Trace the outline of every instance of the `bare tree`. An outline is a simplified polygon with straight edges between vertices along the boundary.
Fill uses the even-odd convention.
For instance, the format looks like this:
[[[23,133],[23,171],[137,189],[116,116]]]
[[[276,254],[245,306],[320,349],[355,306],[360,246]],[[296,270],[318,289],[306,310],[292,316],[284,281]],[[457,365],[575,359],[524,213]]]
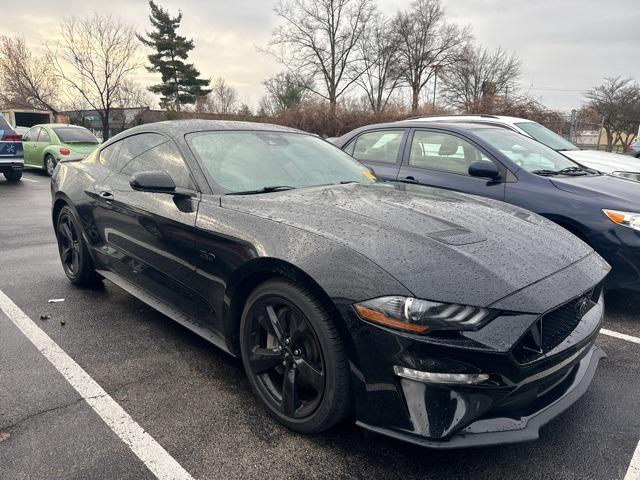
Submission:
[[[61,23],[60,39],[49,53],[52,59],[56,75],[68,86],[72,94],[76,94],[82,97],[100,117],[102,126],[102,134],[105,141],[109,136],[109,121],[112,109],[118,105],[122,93],[130,74],[140,66],[135,61],[138,46],[134,29],[112,16],[95,15],[79,20],[74,18],[66,19]]]
[[[283,23],[273,31],[268,51],[292,73],[307,78],[319,78],[322,88],[312,88],[313,92],[329,101],[330,110],[334,115],[338,100],[360,75],[351,73],[356,63],[356,47],[374,10],[373,0],[280,0],[275,9],[276,14],[282,19]]]
[[[358,45],[361,67],[357,71],[363,73],[356,77],[356,83],[365,91],[367,100],[373,113],[383,112],[391,96],[398,86],[400,81],[398,69],[399,65],[399,59],[398,48],[401,40],[392,27],[391,23],[381,13],[373,16],[364,33],[359,40]]]
[[[607,135],[607,150],[611,151],[615,143],[619,143],[627,147],[631,144],[637,135],[640,121],[640,86],[631,79],[623,79],[619,77],[606,77],[603,84],[588,91],[585,95],[588,100],[587,105],[602,117],[602,125]]]
[[[227,81],[220,77],[215,80],[212,86],[211,92],[206,97],[200,97],[196,103],[196,111],[201,112],[221,114],[231,114],[236,112],[238,105],[238,95],[236,90],[226,82]]]
[[[267,93],[262,99],[260,108],[266,113],[271,114],[275,114],[300,105],[309,95],[311,88],[313,88],[313,81],[288,72],[282,72],[262,82]]]
[[[507,96],[509,92],[515,94],[516,82],[521,73],[521,62],[515,54],[510,54],[501,48],[491,50],[481,47],[475,48],[471,45],[467,45],[459,54],[442,75],[444,86],[445,95],[449,104],[456,109],[469,113],[485,113],[477,110],[482,107],[482,99],[487,90]]]
[[[408,10],[397,13],[392,23],[400,38],[399,52],[400,58],[400,77],[410,87],[412,94],[412,112],[417,111],[421,92],[430,79],[440,71],[448,67],[455,58],[459,49],[469,40],[471,35],[468,27],[462,28],[456,25],[447,23],[445,19],[445,11],[441,4],[440,0],[414,0]]]
[[[56,114],[60,98],[60,86],[56,77],[51,75],[49,71],[42,66],[49,60],[44,56],[34,55],[27,47],[24,38],[18,37],[0,36],[0,86],[0,102],[14,107],[52,110]]]

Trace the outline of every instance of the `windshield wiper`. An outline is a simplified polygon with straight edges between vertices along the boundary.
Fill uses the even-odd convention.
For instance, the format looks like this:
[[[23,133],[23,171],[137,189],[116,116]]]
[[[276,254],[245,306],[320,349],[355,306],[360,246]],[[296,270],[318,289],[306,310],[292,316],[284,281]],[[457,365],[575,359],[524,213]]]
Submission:
[[[297,187],[293,187],[284,185],[277,186],[265,186],[260,189],[243,191],[233,192],[226,193],[225,195],[246,195],[266,193],[280,191],[292,190]]]
[[[559,174],[580,175],[587,175],[588,173],[586,170],[580,167],[576,166],[571,166],[573,167],[567,167],[562,169],[558,171]]]
[[[531,171],[531,173],[539,175],[546,176],[558,175],[559,173],[558,171],[545,169],[541,169],[539,170],[535,170]]]

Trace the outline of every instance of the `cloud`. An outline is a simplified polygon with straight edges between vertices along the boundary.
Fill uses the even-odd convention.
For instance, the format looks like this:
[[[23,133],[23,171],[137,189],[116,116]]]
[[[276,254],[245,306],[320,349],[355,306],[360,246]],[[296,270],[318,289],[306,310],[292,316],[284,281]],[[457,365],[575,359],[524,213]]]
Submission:
[[[531,93],[550,105],[566,108],[579,107],[582,98],[581,91],[600,82],[604,76],[640,77],[640,64],[637,47],[640,43],[640,3],[636,0],[616,0],[615,4],[596,0],[442,0],[451,21],[472,25],[476,41],[491,47],[502,46],[517,53],[524,62],[522,85],[532,86]],[[232,2],[220,0],[159,0],[160,4],[174,14],[180,9],[184,13],[181,34],[194,38],[196,46],[190,57],[205,78],[223,77],[239,91],[241,101],[256,106],[263,93],[262,81],[280,70],[280,66],[256,47],[265,47],[278,20],[273,12],[274,0],[236,0]],[[101,14],[116,14],[142,31],[149,29],[147,4],[143,1],[119,0],[62,0],[55,2],[48,0],[24,0],[18,9],[3,10],[0,34],[20,34],[36,49],[44,42],[55,41],[60,18],[64,16],[84,16],[96,11]],[[381,10],[390,16],[399,8],[408,8],[409,1],[377,0]],[[141,70],[137,77],[148,84],[157,80],[157,76]]]

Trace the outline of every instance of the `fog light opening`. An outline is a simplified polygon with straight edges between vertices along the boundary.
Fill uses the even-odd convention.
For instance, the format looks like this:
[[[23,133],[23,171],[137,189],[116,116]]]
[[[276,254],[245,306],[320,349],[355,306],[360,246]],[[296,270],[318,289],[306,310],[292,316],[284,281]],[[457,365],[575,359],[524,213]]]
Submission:
[[[400,377],[425,383],[442,384],[476,385],[489,380],[489,374],[475,374],[441,373],[426,372],[399,366],[394,366],[394,373]]]

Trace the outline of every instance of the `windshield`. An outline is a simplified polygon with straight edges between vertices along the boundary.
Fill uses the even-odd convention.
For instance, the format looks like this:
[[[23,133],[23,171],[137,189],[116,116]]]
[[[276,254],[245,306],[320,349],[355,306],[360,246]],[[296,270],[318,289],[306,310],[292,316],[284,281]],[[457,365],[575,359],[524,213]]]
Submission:
[[[506,130],[497,128],[474,129],[474,133],[499,150],[517,165],[530,172],[545,171],[557,172],[564,169],[571,168],[580,168],[580,166],[554,150],[532,139],[520,134]]]
[[[53,130],[62,143],[71,143],[75,142],[80,143],[99,143],[98,139],[88,130],[83,128],[77,127],[54,127]]]
[[[314,136],[302,134],[255,131],[221,131],[189,134],[190,144],[204,167],[218,185],[229,192],[248,192],[276,187],[296,188],[352,182],[370,183],[376,180],[368,169],[334,146]]]
[[[534,139],[543,144],[557,151],[570,150],[579,150],[576,146],[566,140],[557,134],[543,126],[534,122],[523,122],[514,124],[524,131]]]

